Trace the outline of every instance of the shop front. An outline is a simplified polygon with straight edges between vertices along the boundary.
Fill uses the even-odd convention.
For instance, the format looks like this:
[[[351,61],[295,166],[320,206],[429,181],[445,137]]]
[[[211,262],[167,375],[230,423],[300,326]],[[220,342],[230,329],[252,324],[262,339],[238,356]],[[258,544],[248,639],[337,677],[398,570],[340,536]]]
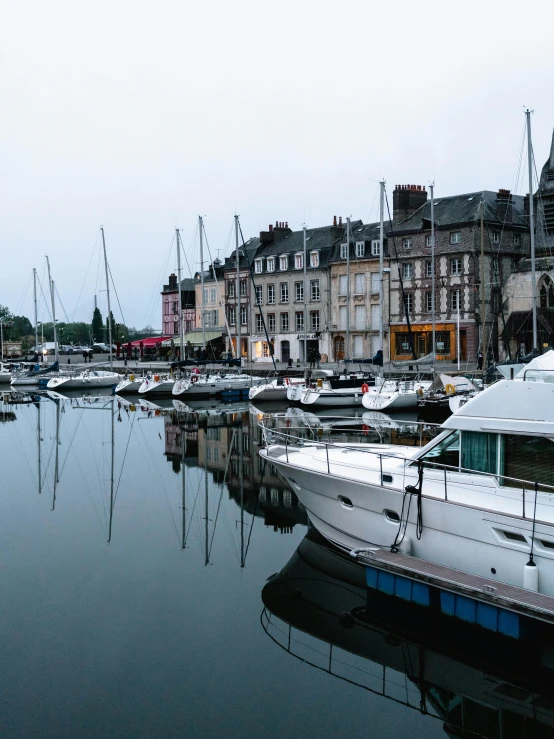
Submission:
[[[456,323],[437,323],[435,327],[436,351],[437,360],[452,361],[456,360],[457,352]],[[395,326],[391,325],[391,360],[408,360],[414,358],[411,350],[409,333],[405,324]],[[432,354],[432,324],[412,324],[411,329],[416,359]],[[467,347],[466,328],[460,330],[460,360],[466,359]]]

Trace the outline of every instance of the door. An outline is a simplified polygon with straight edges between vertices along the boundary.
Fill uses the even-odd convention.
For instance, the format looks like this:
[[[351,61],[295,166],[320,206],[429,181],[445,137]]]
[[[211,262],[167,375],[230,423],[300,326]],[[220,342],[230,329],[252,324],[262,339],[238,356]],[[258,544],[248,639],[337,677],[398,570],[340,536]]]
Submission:
[[[282,341],[281,342],[281,361],[287,364],[290,357],[290,344],[288,340],[284,340]]]
[[[421,357],[425,356],[427,354],[426,347],[427,342],[426,341],[426,334],[422,333],[417,335],[416,343],[418,356]]]
[[[334,350],[335,360],[338,361],[344,359],[344,354],[345,344],[344,337],[340,336],[336,336],[334,342]]]

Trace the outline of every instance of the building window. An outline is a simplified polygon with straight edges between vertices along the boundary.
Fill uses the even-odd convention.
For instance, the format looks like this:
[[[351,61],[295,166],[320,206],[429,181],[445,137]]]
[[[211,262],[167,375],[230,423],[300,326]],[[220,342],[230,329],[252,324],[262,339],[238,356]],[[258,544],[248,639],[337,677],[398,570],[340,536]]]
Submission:
[[[320,301],[320,283],[319,279],[310,281],[310,301]]]
[[[402,266],[402,277],[405,279],[409,279],[413,278],[413,264],[411,263],[403,263]]]
[[[432,261],[426,261],[425,266],[425,273],[426,277],[432,277],[433,273],[432,268]]]
[[[303,269],[303,254],[296,254],[295,257],[295,269]]]
[[[317,332],[320,330],[320,326],[319,311],[311,311],[310,314],[310,332]]]
[[[296,332],[302,332],[304,329],[304,317],[303,312],[296,312],[295,315],[295,328]]]
[[[289,314],[287,313],[280,313],[281,332],[286,333],[290,332],[289,331]]]
[[[205,312],[205,327],[214,327],[218,325],[218,310],[209,310]]]
[[[266,263],[266,267],[268,272],[274,272],[275,270],[275,258],[273,257],[268,257]]]
[[[366,309],[365,305],[355,305],[355,313],[354,317],[355,319],[355,328],[358,330],[366,330]]]
[[[425,310],[429,313],[433,311],[433,307],[432,292],[428,290],[425,294]],[[435,296],[434,305],[435,311],[436,309],[436,293]]]
[[[462,258],[452,258],[450,261],[451,275],[461,275],[463,270],[462,263]]]
[[[365,294],[365,274],[361,273],[357,273],[355,276],[355,283],[354,294],[361,295]]]
[[[345,330],[347,326],[346,327],[347,321],[347,306],[342,305],[340,306],[339,307],[339,329],[341,330]]]
[[[234,281],[228,281],[228,292],[227,290],[228,297],[233,298],[236,296],[236,292],[235,288],[236,286]]]
[[[256,333],[259,334],[263,333],[264,330],[263,323],[262,315],[258,313],[256,315]]]
[[[364,257],[365,253],[365,242],[356,242],[356,257],[359,258]]]
[[[280,302],[283,303],[288,303],[289,301],[289,288],[288,283],[281,283],[280,286]]]
[[[304,298],[304,287],[303,282],[295,282],[295,301],[298,302],[303,302]]]
[[[402,238],[402,247],[405,249],[411,249],[412,247],[412,237]]]
[[[267,287],[267,303],[270,304],[275,304],[275,285],[270,283]]]
[[[276,329],[276,317],[274,313],[270,313],[269,315],[268,313],[268,329],[269,333],[275,333]]]
[[[339,278],[339,295],[342,296],[346,296],[347,294],[347,275],[340,275]]]
[[[288,268],[288,256],[286,255],[281,255],[279,259],[280,270],[285,272]]]
[[[354,357],[358,358],[362,358],[364,354],[363,349],[363,336],[359,335],[353,335],[353,353]]]
[[[458,231],[450,233],[450,244],[460,244],[462,240],[461,235],[461,231]]]
[[[461,298],[459,289],[451,292],[451,310],[453,311],[457,311],[462,308],[461,307]]]
[[[432,238],[430,234],[429,234],[425,236],[425,246],[428,248],[432,246]]]
[[[521,234],[517,233],[514,233],[513,236],[513,242],[514,246],[520,246],[521,244]]]
[[[209,292],[207,288],[204,288],[203,293],[203,295],[204,305],[208,304],[208,302]]]
[[[263,290],[262,286],[255,286],[255,291],[256,305],[262,305],[263,299]]]
[[[232,326],[236,325],[236,311],[235,307],[231,307],[230,306],[228,315],[229,317],[229,324]]]
[[[216,293],[216,288],[214,287],[210,289],[210,301],[213,305],[214,304],[217,302]]]
[[[371,245],[371,250],[372,256],[379,256],[380,254],[380,240],[372,240]]]
[[[262,273],[263,263],[262,264],[262,259],[256,259],[254,263],[255,273],[259,274]]]
[[[492,240],[494,244],[499,244],[500,242],[500,233],[496,231],[495,230],[492,234]]]
[[[408,313],[413,313],[414,305],[414,297],[413,293],[405,293],[405,302],[406,308]]]
[[[347,244],[346,243],[340,245],[340,257],[341,259],[345,259],[347,258],[348,252]]]
[[[310,255],[310,267],[315,268],[319,267],[319,252],[317,251],[312,251]]]
[[[374,294],[378,294],[380,291],[380,274],[377,272],[372,272],[371,275],[371,293]]]
[[[247,294],[247,280],[245,279],[240,281],[240,295],[242,296],[246,296]]]
[[[248,320],[248,310],[247,306],[241,306],[240,312],[241,318],[241,325],[247,325]]]

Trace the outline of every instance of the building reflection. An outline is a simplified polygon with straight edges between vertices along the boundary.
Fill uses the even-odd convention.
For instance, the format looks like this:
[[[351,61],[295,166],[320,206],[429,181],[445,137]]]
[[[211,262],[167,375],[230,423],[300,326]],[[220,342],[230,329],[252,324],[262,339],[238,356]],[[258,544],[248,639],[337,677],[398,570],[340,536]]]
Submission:
[[[214,482],[220,484],[225,483],[230,497],[240,508],[242,512],[264,519],[264,524],[283,534],[290,533],[297,524],[307,525],[308,521],[305,510],[289,487],[277,474],[275,468],[260,457],[258,452],[262,444],[262,430],[259,425],[259,417],[245,406],[230,410],[184,411],[173,411],[164,417],[165,455],[175,472],[180,473],[183,462],[187,466],[203,468],[211,473]]]

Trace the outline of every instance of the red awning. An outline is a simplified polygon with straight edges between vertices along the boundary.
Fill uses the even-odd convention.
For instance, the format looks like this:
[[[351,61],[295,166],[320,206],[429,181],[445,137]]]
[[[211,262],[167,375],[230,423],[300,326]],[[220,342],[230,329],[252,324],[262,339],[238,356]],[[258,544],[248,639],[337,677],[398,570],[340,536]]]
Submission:
[[[157,336],[155,337],[150,337],[143,339],[130,342],[132,347],[140,347],[141,341],[144,348],[155,347],[157,343],[160,343],[164,341],[173,338],[169,336]],[[129,342],[123,342],[122,346],[128,346]]]

